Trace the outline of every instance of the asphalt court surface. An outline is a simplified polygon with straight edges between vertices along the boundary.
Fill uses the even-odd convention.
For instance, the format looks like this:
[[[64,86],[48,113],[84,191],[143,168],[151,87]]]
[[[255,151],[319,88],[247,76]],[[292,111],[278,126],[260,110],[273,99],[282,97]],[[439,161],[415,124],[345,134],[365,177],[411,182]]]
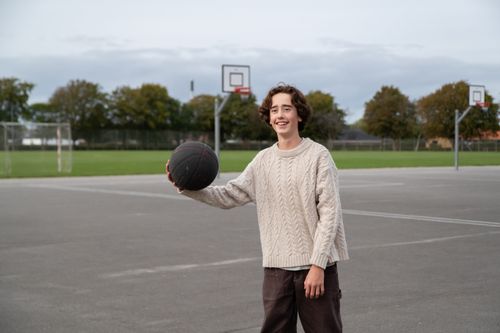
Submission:
[[[262,269],[255,206],[250,205],[230,210],[212,208],[179,195],[162,175],[106,177],[0,180],[0,332],[259,332],[263,314],[261,302]],[[345,332],[500,332],[500,167],[466,167],[457,172],[450,168],[419,168],[340,171],[341,197],[351,259],[338,265],[342,294],[342,313]],[[223,174],[215,183],[223,183],[237,174]]]

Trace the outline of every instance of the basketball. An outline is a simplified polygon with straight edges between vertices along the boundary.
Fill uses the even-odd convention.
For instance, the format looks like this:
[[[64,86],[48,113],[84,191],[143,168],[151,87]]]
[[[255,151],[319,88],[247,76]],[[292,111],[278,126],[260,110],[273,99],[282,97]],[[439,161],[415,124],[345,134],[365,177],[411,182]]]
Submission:
[[[218,172],[219,165],[217,157],[213,150],[207,145],[201,142],[187,142],[178,146],[174,151],[170,159],[168,170],[177,187],[184,189],[196,191],[204,188],[211,184],[215,178]]]

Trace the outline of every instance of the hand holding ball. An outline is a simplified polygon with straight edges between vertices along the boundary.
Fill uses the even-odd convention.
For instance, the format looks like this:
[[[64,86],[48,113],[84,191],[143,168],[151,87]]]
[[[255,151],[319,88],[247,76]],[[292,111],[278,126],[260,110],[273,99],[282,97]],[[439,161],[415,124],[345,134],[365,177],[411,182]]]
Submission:
[[[218,173],[219,165],[217,157],[211,148],[206,144],[199,142],[186,142],[177,147],[174,151],[169,162],[167,169],[171,179],[179,189],[184,189],[196,191],[204,188],[211,184]]]

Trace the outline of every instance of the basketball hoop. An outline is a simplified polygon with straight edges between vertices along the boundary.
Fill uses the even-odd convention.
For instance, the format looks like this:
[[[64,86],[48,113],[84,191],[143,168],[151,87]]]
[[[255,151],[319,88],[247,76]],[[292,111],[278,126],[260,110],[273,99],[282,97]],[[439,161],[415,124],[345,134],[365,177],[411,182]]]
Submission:
[[[251,89],[248,87],[236,87],[234,91],[235,93],[239,94],[242,100],[245,101],[250,97],[251,93]]]
[[[476,105],[477,106],[481,108],[482,108],[483,111],[487,111],[490,105],[490,103],[488,102],[477,102]]]

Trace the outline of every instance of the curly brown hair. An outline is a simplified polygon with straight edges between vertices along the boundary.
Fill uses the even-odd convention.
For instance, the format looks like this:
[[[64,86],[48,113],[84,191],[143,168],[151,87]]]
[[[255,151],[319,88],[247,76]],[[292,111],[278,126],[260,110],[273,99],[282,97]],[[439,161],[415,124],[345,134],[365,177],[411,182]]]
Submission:
[[[280,83],[269,91],[258,110],[260,118],[268,125],[271,126],[270,121],[270,110],[272,106],[272,97],[279,93],[285,93],[291,95],[291,100],[293,105],[297,110],[298,115],[302,120],[298,125],[299,131],[302,131],[312,111],[312,110],[305,97],[303,93],[295,87],[290,85]]]

